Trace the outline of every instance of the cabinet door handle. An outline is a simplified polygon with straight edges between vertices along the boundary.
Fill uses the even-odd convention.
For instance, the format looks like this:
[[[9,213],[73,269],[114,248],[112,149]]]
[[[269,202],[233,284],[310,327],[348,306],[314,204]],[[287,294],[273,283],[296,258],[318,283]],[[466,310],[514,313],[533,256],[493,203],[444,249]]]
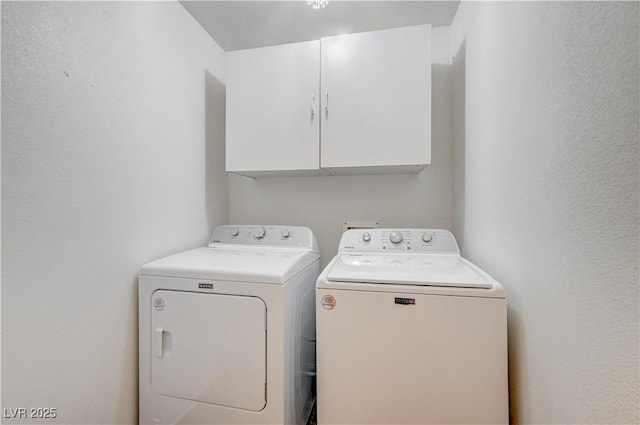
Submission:
[[[326,96],[325,109],[326,114],[328,115],[328,108],[329,100],[329,96],[328,92],[326,92]]]
[[[315,95],[312,95],[311,98],[311,118],[313,119],[315,115],[315,108],[314,110],[315,102]]]

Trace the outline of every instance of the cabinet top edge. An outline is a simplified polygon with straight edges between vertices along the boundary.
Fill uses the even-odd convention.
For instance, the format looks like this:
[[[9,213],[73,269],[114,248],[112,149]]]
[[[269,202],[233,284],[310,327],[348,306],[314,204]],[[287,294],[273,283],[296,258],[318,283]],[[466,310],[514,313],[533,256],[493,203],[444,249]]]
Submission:
[[[305,40],[262,46],[231,50],[224,52],[227,54],[231,54],[259,49],[276,48],[280,46],[313,43],[320,43],[322,40],[340,37],[350,36],[354,36],[362,34],[376,33],[394,31],[402,30],[423,28],[428,31],[432,28],[432,24],[419,24],[417,25],[411,25],[371,30],[366,30],[348,33],[329,35],[324,36],[317,39]]]

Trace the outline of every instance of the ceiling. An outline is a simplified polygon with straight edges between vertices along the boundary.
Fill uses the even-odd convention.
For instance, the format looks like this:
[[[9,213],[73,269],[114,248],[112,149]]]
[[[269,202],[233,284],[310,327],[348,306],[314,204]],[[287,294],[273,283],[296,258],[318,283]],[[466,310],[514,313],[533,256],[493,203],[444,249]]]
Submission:
[[[315,10],[308,6],[305,0],[273,1],[200,1],[180,2],[225,51],[313,40],[328,36],[428,23],[434,26],[445,26],[450,24],[460,1],[346,1],[330,0],[327,8]]]

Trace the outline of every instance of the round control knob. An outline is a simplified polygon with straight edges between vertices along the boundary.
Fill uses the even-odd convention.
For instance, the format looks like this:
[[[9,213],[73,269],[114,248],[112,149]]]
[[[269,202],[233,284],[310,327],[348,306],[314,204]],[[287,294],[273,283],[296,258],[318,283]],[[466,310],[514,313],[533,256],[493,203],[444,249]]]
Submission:
[[[427,243],[432,241],[433,237],[433,235],[429,233],[423,233],[422,236],[422,240]]]
[[[362,240],[365,242],[369,242],[371,241],[371,237],[370,233],[366,232],[362,234]]]
[[[281,234],[282,238],[286,239],[290,237],[290,231],[287,229],[283,229],[281,232]]]
[[[265,236],[265,229],[262,227],[258,227],[254,232],[254,238],[257,239],[263,239]]]
[[[231,236],[233,237],[237,237],[239,234],[239,229],[235,228],[231,230]]]
[[[389,237],[391,242],[395,244],[401,243],[403,241],[403,237],[400,231],[392,231]]]

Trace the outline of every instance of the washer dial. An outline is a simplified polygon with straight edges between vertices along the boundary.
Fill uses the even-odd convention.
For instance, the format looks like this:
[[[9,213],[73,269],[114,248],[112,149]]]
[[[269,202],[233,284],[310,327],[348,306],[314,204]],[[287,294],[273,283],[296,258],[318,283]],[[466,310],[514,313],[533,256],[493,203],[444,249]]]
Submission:
[[[402,242],[403,240],[403,236],[401,232],[397,231],[392,231],[389,236],[390,241],[394,244],[398,244]]]
[[[264,227],[258,227],[254,232],[254,238],[260,240],[264,238],[265,236],[265,231]]]

